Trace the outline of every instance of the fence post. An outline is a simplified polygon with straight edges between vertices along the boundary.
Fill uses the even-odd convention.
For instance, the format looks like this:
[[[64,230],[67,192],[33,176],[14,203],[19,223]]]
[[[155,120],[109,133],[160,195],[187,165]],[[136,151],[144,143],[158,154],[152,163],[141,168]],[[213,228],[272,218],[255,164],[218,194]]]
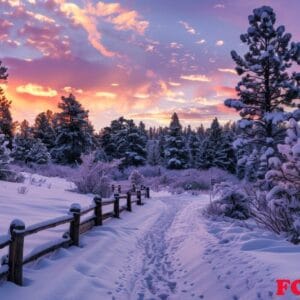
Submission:
[[[115,189],[115,187],[113,183],[112,185],[112,193],[114,193]]]
[[[140,189],[139,192],[138,190],[136,194],[137,198],[137,205],[142,205],[141,193]]]
[[[150,188],[148,187],[146,187],[146,198],[148,198],[149,200],[150,196]]]
[[[121,194],[121,185],[118,185],[118,193]]]
[[[131,211],[130,212],[132,211],[131,200],[131,193],[129,190],[127,193],[127,211]]]
[[[12,241],[9,247],[9,259],[8,263],[9,267],[8,276],[8,280],[16,284],[21,286],[23,283],[23,259],[24,239],[24,235],[23,231],[25,230],[25,225],[22,220],[17,220],[12,221],[10,225],[10,232]]]
[[[132,186],[132,192],[136,192],[136,185],[134,183]]]
[[[94,199],[95,205],[96,205],[94,210],[95,218],[95,226],[99,226],[103,224],[102,215],[102,198],[99,196],[95,196]]]
[[[80,216],[81,208],[80,204],[75,203],[71,205],[70,209],[70,213],[74,214],[73,215],[73,219],[70,223],[70,237],[73,245],[78,246],[79,246],[80,225]]]
[[[119,194],[115,194],[114,197],[115,198],[114,203],[114,216],[115,218],[119,218]]]

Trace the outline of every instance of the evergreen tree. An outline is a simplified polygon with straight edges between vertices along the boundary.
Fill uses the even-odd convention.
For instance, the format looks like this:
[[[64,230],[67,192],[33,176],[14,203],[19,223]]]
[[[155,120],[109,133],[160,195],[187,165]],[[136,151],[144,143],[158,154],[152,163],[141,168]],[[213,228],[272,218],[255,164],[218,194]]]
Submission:
[[[148,140],[147,147],[146,146],[147,152],[147,161],[149,165],[159,165],[161,162],[161,154],[159,142],[158,140]]]
[[[143,165],[146,160],[146,150],[147,136],[143,126],[137,127],[133,121],[134,120],[128,120],[122,117],[112,121],[110,126],[103,129],[101,133],[101,146],[106,154],[109,160],[116,159],[123,159],[122,164],[119,166],[122,168],[129,166],[136,166]]]
[[[0,134],[0,180],[6,179],[8,175],[7,171],[9,170],[9,164],[11,160],[10,153],[10,149],[9,151],[8,144],[9,142],[5,139],[5,135],[4,134]]]
[[[175,112],[172,116],[171,121],[166,138],[165,148],[164,155],[166,163],[167,168],[172,169],[185,169],[188,165],[188,152],[185,145],[182,134],[182,128],[178,117]]]
[[[10,109],[11,105],[11,101],[7,100],[4,94],[4,90],[0,88],[0,133],[4,134],[5,138],[9,141],[9,147],[11,147],[12,143],[14,127],[14,125],[11,114]]]
[[[190,168],[194,168],[198,167],[198,162],[200,147],[200,141],[198,136],[195,132],[191,132],[189,135],[187,142],[187,146],[189,154],[189,166]]]
[[[276,20],[276,16],[272,8],[264,6],[260,8],[254,9],[253,14],[249,16],[249,20],[250,26],[247,33],[241,35],[241,41],[249,47],[249,51],[242,57],[238,55],[235,51],[231,52],[232,57],[236,64],[236,72],[243,77],[236,87],[239,99],[226,99],[225,105],[235,108],[239,113],[242,119],[239,123],[240,128],[243,130],[240,138],[244,140],[240,144],[247,149],[243,159],[246,160],[254,149],[260,154],[262,147],[271,147],[277,152],[276,145],[283,140],[285,130],[282,124],[286,120],[291,116],[291,113],[287,113],[283,110],[288,107],[295,107],[294,100],[298,98],[300,94],[300,73],[292,72],[287,72],[293,66],[293,62],[300,64],[300,43],[291,43],[291,34],[285,32],[285,26],[275,27]],[[262,169],[267,169],[264,160]],[[299,117],[300,113],[295,113],[294,117]]]
[[[72,164],[81,162],[81,155],[90,150],[92,146],[93,138],[91,135],[91,131],[90,124],[88,120],[88,111],[84,110],[82,106],[71,93],[68,97],[61,97],[62,101],[57,105],[62,111],[56,115],[56,127],[57,135],[54,148],[51,150],[51,154],[55,161],[62,164]]]
[[[11,105],[11,101],[7,100],[6,96],[5,98],[4,90],[0,87],[0,133],[5,135],[5,139],[9,140],[8,147],[10,148],[12,147],[12,143],[14,126],[10,110]],[[0,82],[7,80],[8,77],[7,68],[3,66],[1,60],[0,63]]]
[[[146,151],[147,137],[144,132],[141,128],[137,128],[132,120],[129,124],[129,130],[127,136],[126,141],[128,144],[127,148],[125,152],[125,158],[122,164],[122,166],[137,166],[144,165],[146,161],[146,157],[147,155]]]
[[[35,139],[33,144],[31,148],[28,153],[28,155],[27,162],[31,162],[39,164],[46,164],[50,161],[51,157],[45,144],[39,139]]]
[[[199,163],[199,167],[202,168],[218,167],[232,172],[235,170],[235,157],[228,134],[226,135],[223,131],[221,126],[220,126],[217,118],[215,118],[212,123],[210,128],[209,128],[207,137],[203,141],[200,148],[199,159],[198,157]]]
[[[35,140],[36,139],[40,139],[44,145],[46,145],[47,149],[49,150],[53,148],[55,143],[56,136],[52,121],[53,117],[53,115],[52,111],[48,110],[46,111],[48,112],[43,112],[37,115],[34,125],[33,130]]]
[[[14,139],[13,143],[12,156],[15,160],[19,161],[23,161],[26,163],[28,162],[29,156],[30,151],[34,144],[33,132],[27,120],[25,120],[21,122],[20,127],[20,132],[17,133]]]

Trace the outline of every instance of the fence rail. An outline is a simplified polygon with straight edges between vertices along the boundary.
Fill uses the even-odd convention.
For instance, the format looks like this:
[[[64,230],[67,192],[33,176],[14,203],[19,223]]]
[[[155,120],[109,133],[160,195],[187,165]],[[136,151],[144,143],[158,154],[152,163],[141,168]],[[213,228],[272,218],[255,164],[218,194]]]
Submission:
[[[132,211],[132,204],[142,205],[142,197],[150,198],[150,188],[142,186],[138,191],[134,185],[131,190],[123,194],[121,186],[118,184],[117,189],[112,185],[112,191],[118,193],[114,193],[113,200],[105,200],[98,196],[94,197],[94,204],[82,209],[79,204],[72,204],[67,215],[35,224],[31,225],[26,228],[24,223],[20,220],[16,220],[12,221],[9,230],[10,234],[5,236],[0,236],[0,249],[8,247],[7,259],[3,259],[0,269],[0,277],[19,285],[23,285],[23,266],[37,259],[62,247],[79,246],[80,239],[80,235],[90,230],[95,226],[101,226],[104,220],[112,217],[119,218],[121,211]],[[61,239],[48,243],[31,252],[29,255],[24,258],[24,243],[25,237],[32,235],[45,230],[65,224],[69,224],[69,231],[63,235]],[[103,213],[102,208],[109,205],[113,205],[113,210],[109,212]],[[93,215],[82,219],[81,217],[93,211]],[[126,199],[126,205],[120,205],[120,199]]]

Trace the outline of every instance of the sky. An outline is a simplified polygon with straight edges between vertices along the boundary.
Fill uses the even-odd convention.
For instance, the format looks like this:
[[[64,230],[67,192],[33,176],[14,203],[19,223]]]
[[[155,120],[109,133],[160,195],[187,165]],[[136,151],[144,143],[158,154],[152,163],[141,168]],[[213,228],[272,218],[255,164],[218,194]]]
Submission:
[[[48,109],[57,111],[57,105],[61,97],[73,93],[89,112],[91,121],[98,130],[120,116],[144,122],[149,126],[168,125],[172,112],[177,112],[183,125],[191,124],[194,128],[202,123],[207,127],[215,116],[223,123],[237,118],[237,113],[223,105],[225,99],[235,97],[235,86],[238,80],[230,54],[233,49],[242,54],[246,51],[246,47],[240,43],[239,35],[248,31],[248,16],[254,8],[266,5],[272,6],[277,14],[277,25],[286,25],[286,30],[291,33],[294,41],[300,41],[299,18],[300,4],[299,0],[146,0],[103,1],[91,0],[74,1],[60,0],[0,0],[0,59],[9,70],[8,83],[2,84],[7,96],[12,102],[12,111],[14,119],[19,121],[26,119],[32,122],[37,114]]]

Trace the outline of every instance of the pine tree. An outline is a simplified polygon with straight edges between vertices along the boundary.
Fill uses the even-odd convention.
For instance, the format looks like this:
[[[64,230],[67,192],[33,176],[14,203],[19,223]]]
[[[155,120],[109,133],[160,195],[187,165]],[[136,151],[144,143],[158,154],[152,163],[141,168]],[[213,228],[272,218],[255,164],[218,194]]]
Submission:
[[[291,43],[291,34],[285,32],[285,26],[275,27],[276,20],[276,16],[272,8],[265,6],[253,10],[253,14],[249,16],[249,22],[250,26],[247,33],[241,35],[241,41],[249,47],[249,51],[242,57],[238,55],[235,51],[231,51],[231,55],[236,64],[236,72],[243,77],[236,87],[239,99],[226,99],[225,105],[235,108],[239,113],[242,119],[239,123],[240,128],[243,129],[241,137],[244,141],[239,144],[247,148],[247,156],[254,150],[261,152],[261,147],[271,147],[277,152],[276,145],[283,140],[285,130],[282,123],[292,115],[283,111],[288,107],[295,107],[294,100],[298,98],[300,94],[300,73],[292,72],[287,71],[292,68],[294,62],[300,64],[300,43]],[[299,113],[295,111],[294,116],[300,117]],[[267,170],[267,165],[263,167]]]
[[[48,110],[45,112],[43,112],[37,115],[34,125],[33,130],[35,140],[36,139],[40,139],[44,145],[46,145],[47,149],[49,150],[53,148],[54,146],[55,141],[56,137],[55,131],[52,123],[53,115],[52,111]]]
[[[147,161],[149,165],[159,165],[161,162],[162,161],[160,148],[159,141],[157,140],[148,140],[147,147],[146,146],[147,152]]]
[[[165,148],[164,155],[166,162],[167,168],[172,169],[185,169],[188,165],[188,152],[185,146],[184,140],[182,134],[182,128],[178,117],[176,113],[172,115],[171,121],[166,138]]]
[[[7,171],[9,170],[9,164],[11,160],[10,153],[10,151],[8,147],[8,143],[9,143],[6,139],[4,134],[0,134],[0,180],[6,179],[8,175]]]
[[[57,135],[54,148],[51,151],[51,155],[56,162],[63,164],[72,164],[81,162],[81,155],[90,150],[92,146],[93,138],[91,135],[91,131],[90,124],[88,120],[88,111],[84,110],[82,106],[71,93],[68,97],[62,97],[58,106],[62,111],[56,115],[56,127]]]
[[[9,147],[11,147],[12,143],[14,127],[14,125],[11,114],[10,109],[11,105],[11,101],[7,100],[4,94],[4,90],[0,88],[0,133],[4,134],[5,138],[9,141]]]
[[[39,139],[35,139],[33,144],[28,153],[27,163],[28,162],[30,162],[38,164],[46,164],[50,161],[51,157],[45,144]]]
[[[146,161],[146,155],[147,157],[146,149],[147,137],[144,132],[142,128],[137,128],[132,120],[131,121],[133,122],[129,122],[129,130],[127,134],[126,140],[128,144],[127,148],[125,152],[125,158],[123,162],[122,161],[122,166],[126,167],[129,166],[137,166],[144,165]]]
[[[200,146],[200,141],[198,136],[194,131],[190,132],[187,142],[187,146],[189,154],[189,166],[190,168],[194,168],[198,167],[199,150]]]
[[[20,127],[20,132],[16,134],[13,143],[12,156],[15,160],[19,161],[23,161],[27,164],[29,157],[29,153],[34,144],[33,132],[27,120],[25,120],[21,122]]]
[[[228,134],[226,135],[223,131],[221,126],[220,126],[217,118],[215,118],[212,123],[210,128],[209,128],[207,137],[203,141],[200,148],[199,159],[198,157],[199,163],[199,167],[206,169],[212,167],[217,167],[233,172],[235,169],[235,157]]]
[[[133,121],[134,120],[128,120],[122,117],[112,121],[110,126],[103,129],[101,133],[101,146],[105,152],[109,160],[116,159],[123,159],[122,164],[119,166],[122,168],[129,166],[136,166],[143,165],[146,160],[146,150],[147,136],[143,126],[137,127]]]
[[[13,137],[14,125],[11,114],[10,109],[11,105],[11,101],[7,100],[5,96],[4,90],[0,87],[0,133],[5,135],[5,139],[9,140],[8,147],[11,148],[12,146],[12,141]],[[6,81],[8,77],[7,68],[3,66],[1,60],[0,62],[0,84],[2,81]]]

